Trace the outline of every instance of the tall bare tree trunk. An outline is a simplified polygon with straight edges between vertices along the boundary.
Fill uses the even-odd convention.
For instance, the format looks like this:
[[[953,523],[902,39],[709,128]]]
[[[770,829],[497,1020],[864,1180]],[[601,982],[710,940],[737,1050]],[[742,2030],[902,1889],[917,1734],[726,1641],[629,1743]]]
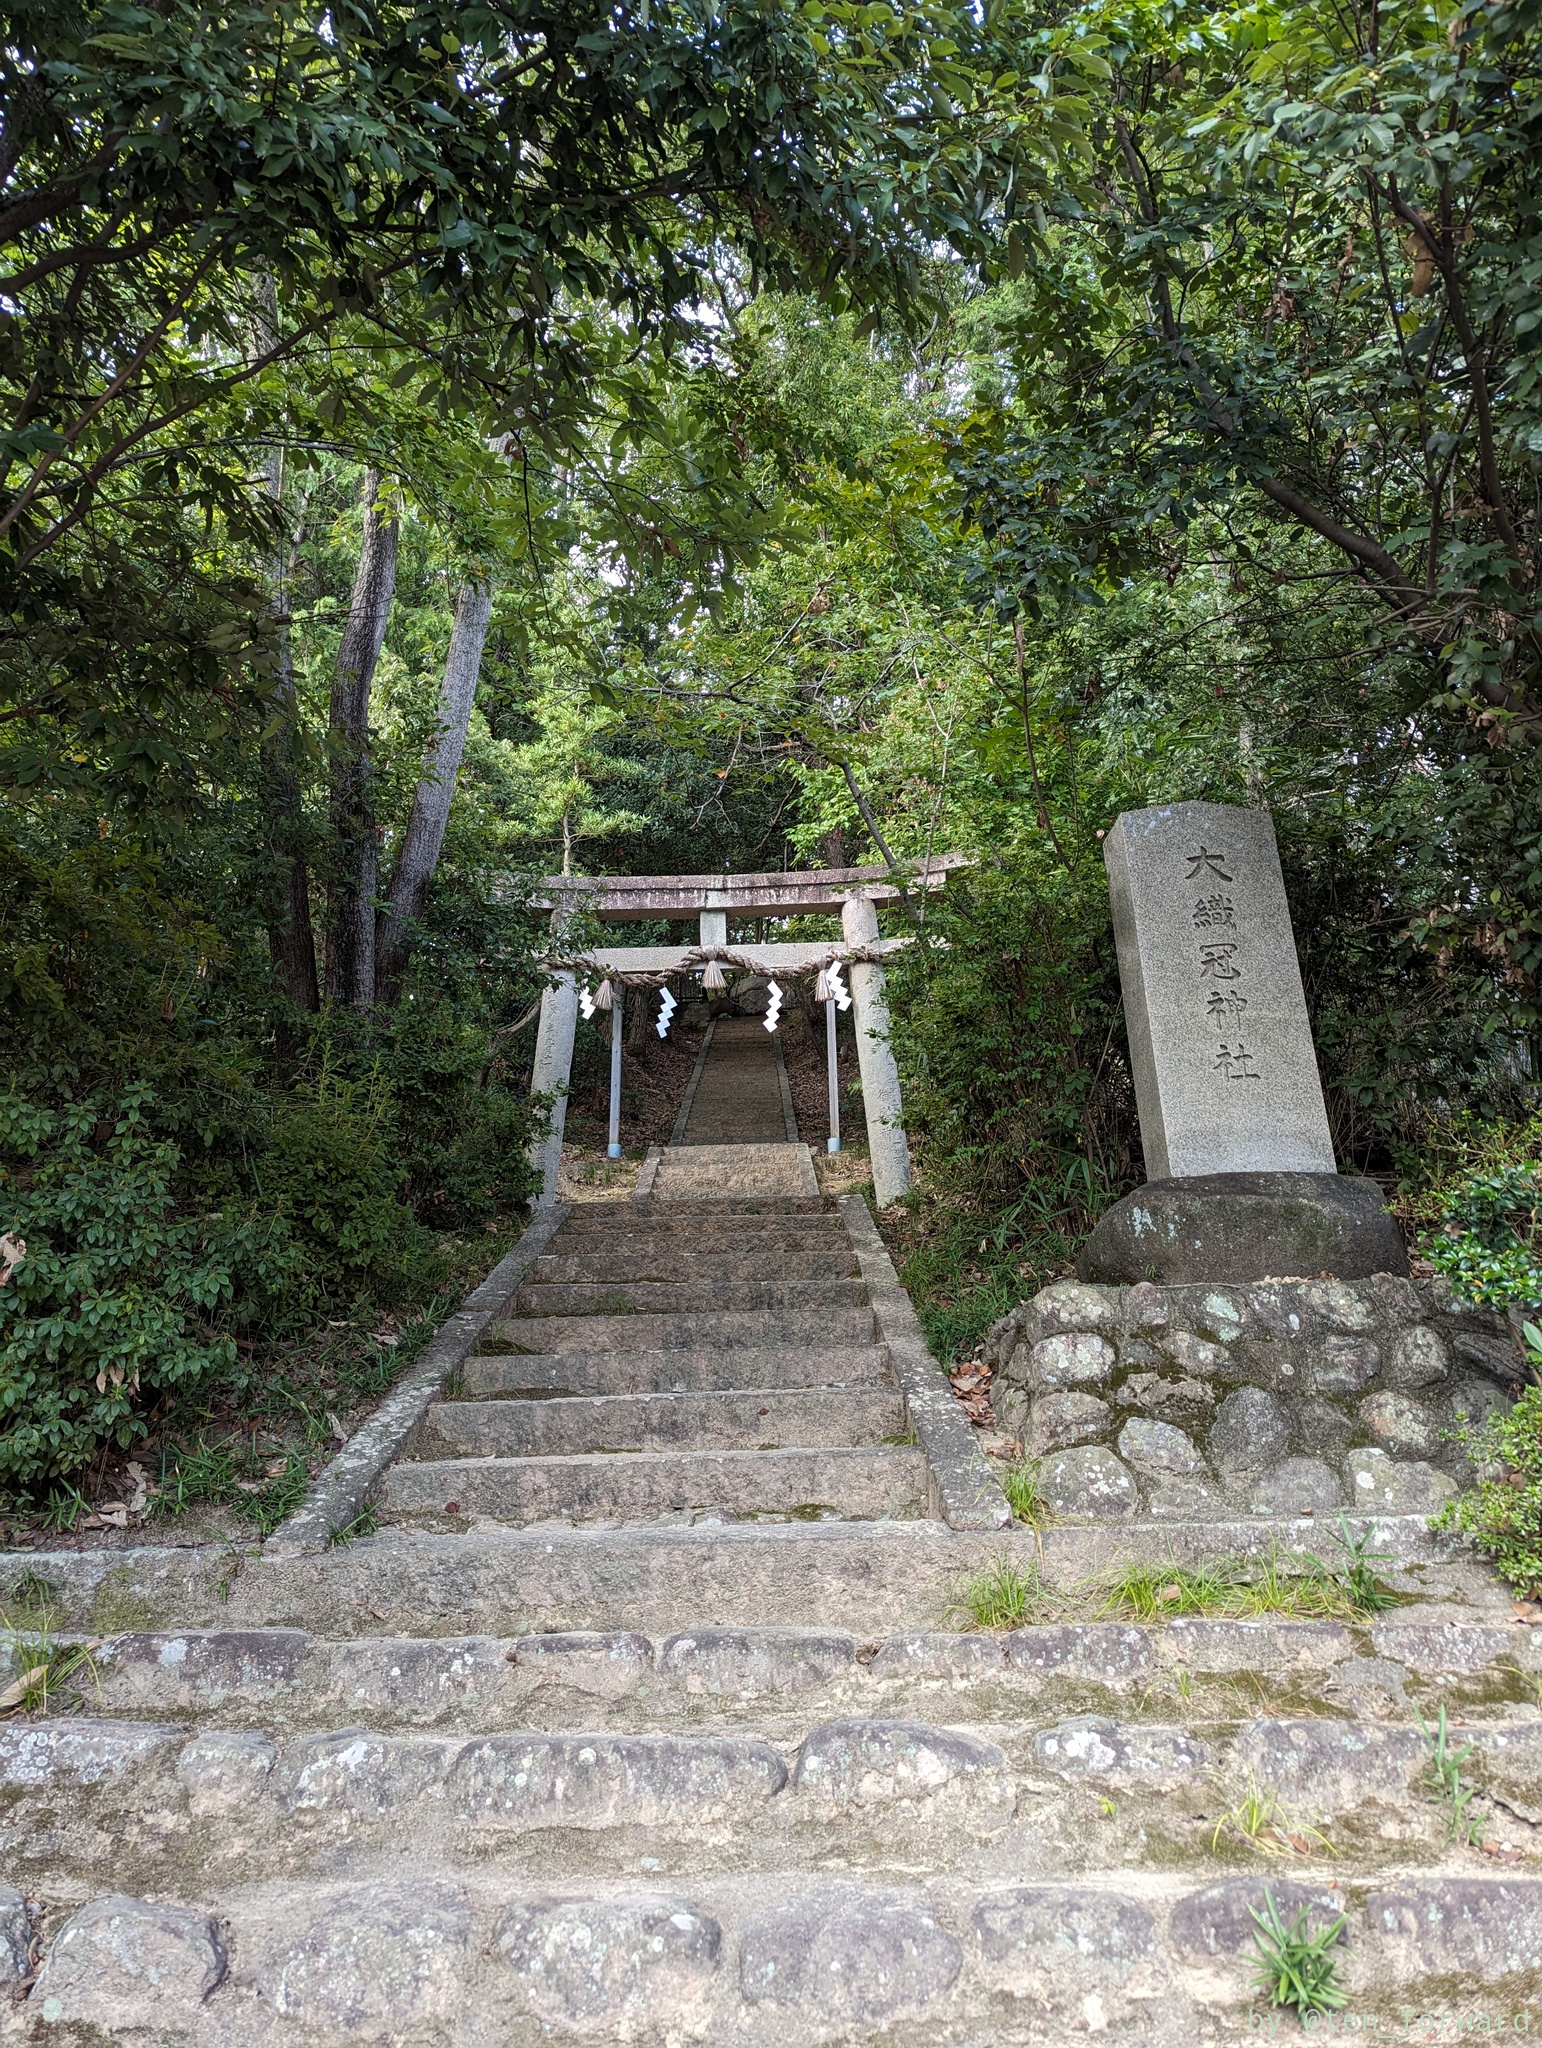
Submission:
[[[336,1002],[363,1007],[373,1003],[375,983],[375,934],[378,846],[370,783],[369,716],[372,686],[394,594],[399,530],[395,513],[381,510],[379,471],[370,469],[364,483],[365,515],[362,545],[332,687],[329,726],[332,766],[331,825],[332,838],[326,970],[328,995]]]
[[[288,625],[287,581],[289,566],[286,544],[280,540],[269,565],[270,609],[277,637],[277,679],[272,701],[273,728],[263,747],[267,839],[275,866],[282,878],[282,903],[268,933],[270,954],[289,1000],[297,1008],[314,1012],[319,1006],[319,990],[304,837],[300,781],[295,758],[297,734],[292,656]],[[270,269],[259,276],[251,326],[256,352],[265,353],[278,338],[276,286]],[[282,503],[284,452],[276,446],[268,451],[264,463],[266,492],[276,505]]]
[[[475,695],[494,597],[490,584],[467,583],[460,590],[440,694],[438,736],[427,752],[385,905],[376,930],[376,993],[379,1000],[393,999],[406,963],[406,932],[432,876],[442,847]]]

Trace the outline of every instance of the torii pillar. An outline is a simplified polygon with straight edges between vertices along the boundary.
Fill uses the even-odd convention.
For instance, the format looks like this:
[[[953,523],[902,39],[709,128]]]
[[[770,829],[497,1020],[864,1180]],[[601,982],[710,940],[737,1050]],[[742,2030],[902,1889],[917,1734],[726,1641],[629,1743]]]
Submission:
[[[530,1145],[528,1157],[540,1180],[540,1191],[531,1198],[534,1208],[551,1208],[556,1202],[564,1137],[567,1096],[574,1051],[578,1008],[577,982],[572,971],[562,970],[542,995],[530,1088],[532,1095],[551,1095],[552,1103],[546,1136]],[[551,920],[554,939],[562,941],[572,906],[560,900]]]
[[[884,969],[876,963],[853,963],[849,969],[854,1008],[858,1055],[876,1206],[884,1209],[911,1189],[912,1175],[907,1141],[900,1120],[902,1106],[898,1071],[891,1044]],[[845,899],[841,911],[844,940],[853,948],[870,946],[880,938],[876,907],[867,896],[852,896]]]

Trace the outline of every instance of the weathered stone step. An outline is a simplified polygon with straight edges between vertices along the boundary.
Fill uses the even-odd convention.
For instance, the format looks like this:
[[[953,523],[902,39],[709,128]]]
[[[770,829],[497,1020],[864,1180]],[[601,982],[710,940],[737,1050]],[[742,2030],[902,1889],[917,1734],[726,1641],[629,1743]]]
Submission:
[[[714,1197],[693,1195],[667,1198],[655,1196],[604,1202],[574,1203],[563,1223],[563,1229],[605,1231],[615,1228],[647,1227],[651,1222],[688,1223],[697,1216],[712,1221],[727,1217],[760,1218],[772,1223],[791,1218],[829,1218],[835,1213],[823,1197],[784,1195]]]
[[[928,1478],[923,1454],[912,1449],[864,1448],[815,1450],[634,1452],[627,1454],[468,1459],[396,1464],[385,1474],[380,1497],[381,1511],[395,1521],[410,1516],[443,1524],[452,1502],[458,1517],[487,1516],[523,1524],[551,1519],[626,1521],[695,1509],[747,1514],[820,1509],[862,1520],[924,1513]]]
[[[771,1897],[757,1876],[679,1882],[642,1871],[556,1893],[539,1883],[511,1891],[506,1876],[443,1867],[372,1869],[327,1882],[180,1892],[187,1905],[120,1895],[61,1900],[50,1919],[43,1970],[28,2003],[66,2027],[232,2048],[411,2040],[415,2048],[500,2048],[546,2039],[703,2038],[814,2048],[815,2043],[925,2043],[928,2048],[1105,2038],[1175,2048],[1249,2027],[1254,1925],[1267,1885],[1288,1919],[1305,1906],[1314,1932],[1347,1912],[1340,1975],[1368,2029],[1408,2008],[1439,2013],[1459,1982],[1461,2030],[1509,2032],[1542,1941],[1542,1880],[1472,1873],[1454,1859],[1445,1870],[1387,1871],[1364,1897],[1350,1897],[1335,1866],[1255,1872],[1202,1885],[1191,1873],[1133,1886],[1119,1870],[1095,1870],[1074,1881],[875,1884],[808,1870],[785,1873]],[[18,1892],[2,1899],[13,1983],[27,1974],[26,1903]]]
[[[536,1456],[691,1449],[730,1450],[871,1445],[902,1436],[906,1428],[903,1400],[897,1388],[867,1391],[785,1391],[769,1389],[556,1399],[534,1402],[457,1400],[432,1405],[405,1456],[412,1459]]]
[[[712,1525],[603,1531],[486,1529],[473,1535],[387,1529],[313,1555],[244,1552],[224,1543],[14,1552],[0,1558],[0,1598],[21,1612],[45,1589],[54,1626],[103,1636],[131,1626],[285,1625],[354,1637],[378,1623],[395,1632],[511,1634],[572,1627],[637,1628],[659,1636],[703,1622],[901,1630],[943,1628],[971,1579],[1002,1566],[1064,1588],[1128,1563],[1193,1566],[1220,1559],[1324,1549],[1326,1532],[1310,1523],[1236,1520],[1062,1526],[981,1536],[931,1520],[866,1524]],[[1409,1591],[1474,1604],[1474,1619],[1509,1618],[1509,1601],[1460,1540],[1430,1529],[1426,1515],[1350,1518],[1350,1535],[1367,1539]]]
[[[522,1285],[516,1297],[516,1309],[524,1315],[554,1317],[604,1316],[618,1313],[649,1314],[772,1311],[805,1311],[861,1305],[867,1300],[861,1279],[826,1279],[817,1281],[622,1282],[563,1285]]]
[[[233,1572],[228,1550],[216,1549],[205,1565],[189,1553],[53,1553],[24,1563],[51,1586],[58,1616],[104,1632],[131,1602],[146,1625],[199,1620],[304,1626],[343,1636],[366,1632],[372,1618],[395,1632],[516,1634],[537,1630],[636,1628],[660,1636],[703,1622],[898,1630],[946,1628],[971,1580],[1006,1564],[1025,1578],[1042,1570],[1050,1583],[1074,1584],[1126,1562],[1192,1565],[1293,1543],[1320,1549],[1323,1532],[1247,1522],[1063,1527],[982,1537],[929,1520],[865,1524],[723,1525],[596,1530],[487,1528],[474,1533],[389,1529],[314,1557],[255,1558]],[[1418,1564],[1421,1577],[1463,1550],[1419,1515],[1349,1523],[1397,1562]]]
[[[1277,1799],[1283,1814],[1308,1825],[1334,1822],[1367,1806],[1400,1813],[1406,1822],[1436,1819],[1443,1829],[1445,1811],[1430,1794],[1431,1737],[1416,1725],[1395,1722],[1261,1716],[1234,1729],[1198,1721],[1167,1726],[1083,1714],[1036,1732],[1032,1742],[1039,1767],[1060,1778],[1112,1793],[1154,1793],[1189,1801],[1191,1821],[1226,1813],[1237,1794],[1256,1784]],[[1514,1806],[1526,1832],[1542,1798],[1542,1720],[1509,1718],[1447,1723],[1451,1751],[1468,1750],[1464,1781]]]
[[[866,1305],[815,1312],[807,1310],[692,1312],[657,1314],[522,1315],[494,1322],[487,1335],[486,1350],[541,1354],[603,1351],[646,1352],[677,1348],[814,1350],[831,1346],[868,1345],[876,1339],[875,1317]]]
[[[888,1351],[876,1345],[814,1350],[699,1347],[682,1346],[660,1351],[568,1352],[545,1357],[526,1354],[473,1356],[459,1374],[460,1396],[546,1397],[637,1394],[739,1388],[814,1387],[818,1389],[890,1380]]]
[[[603,1249],[650,1256],[665,1248],[676,1246],[704,1253],[730,1253],[776,1249],[802,1253],[845,1252],[851,1241],[839,1216],[764,1219],[745,1217],[715,1221],[705,1215],[682,1218],[639,1219],[634,1228],[624,1221],[603,1232],[562,1227],[550,1242],[551,1252],[566,1255],[595,1255]]]
[[[1542,1667],[1542,1641],[1514,1625],[1396,1621],[1362,1626],[1282,1620],[1141,1626],[1118,1622],[1039,1624],[997,1634],[913,1631],[863,1641],[850,1630],[698,1627],[656,1641],[634,1631],[574,1631],[531,1636],[366,1637],[332,1642],[297,1628],[134,1631],[100,1644],[82,1694],[93,1711],[246,1720],[276,1714],[286,1727],[360,1719],[372,1727],[452,1723],[470,1729],[557,1725],[552,1716],[626,1727],[670,1717],[779,1726],[789,1714],[820,1718],[844,1715],[982,1721],[1021,1718],[1028,1703],[1060,1713],[1096,1694],[1116,1703],[1121,1718],[1155,1719],[1172,1710],[1180,1677],[1204,1714],[1234,1696],[1226,1682],[1242,1674],[1289,1684],[1292,1698],[1341,1694],[1374,1657],[1383,1689],[1460,1699],[1466,1678],[1486,1697],[1496,1676],[1512,1675],[1514,1704],[1529,1705]]]
[[[906,1721],[850,1719],[809,1727],[786,1753],[751,1734],[523,1730],[458,1736],[380,1734],[356,1727],[278,1738],[260,1729],[181,1730],[149,1722],[58,1720],[0,1734],[0,1850],[11,1868],[23,1845],[61,1877],[106,1852],[129,1882],[152,1880],[174,1840],[180,1869],[251,1868],[254,1854],[269,1879],[390,1849],[551,1867],[554,1837],[563,1870],[606,1875],[616,1866],[616,1837],[634,1844],[627,1857],[666,1849],[677,1867],[733,1867],[800,1859],[845,1820],[884,1866],[893,1845],[934,1832],[944,1816],[960,1847],[1009,1822],[1016,1794],[1006,1754],[978,1733]]]
[[[566,1871],[612,1871],[616,1847],[586,1853],[581,1838],[646,1831],[648,1850],[679,1870],[785,1867],[836,1831],[848,1866],[886,1871],[922,1844],[939,1875],[1018,1823],[1011,1845],[1020,1855],[1088,1815],[1097,1800],[1127,1804],[1125,1853],[1153,1871],[1185,1864],[1252,1787],[1275,1797],[1282,1827],[1326,1829],[1328,1846],[1363,1854],[1389,1817],[1404,1842],[1442,1843],[1447,1813],[1429,1786],[1430,1739],[1406,1724],[1314,1719],[1160,1725],[1081,1714],[1050,1725],[966,1726],[856,1715],[802,1727],[793,1745],[776,1745],[751,1732],[681,1733],[607,1730],[394,1734],[352,1726],[302,1734],[99,1719],[56,1719],[0,1729],[0,1855],[46,1853],[53,1871],[67,1871],[110,1845],[116,1867],[138,1876],[177,1838],[180,1864],[218,1867],[258,1849],[271,1876],[333,1860],[341,1847],[411,1845],[414,1852],[500,1854],[557,1833]],[[1542,1782],[1542,1721],[1452,1723],[1447,1732],[1491,1819],[1528,1838]]]
[[[640,1254],[621,1254],[610,1246],[592,1253],[543,1257],[532,1265],[527,1285],[570,1284],[603,1285],[644,1282],[719,1287],[722,1283],[839,1280],[859,1276],[855,1255],[849,1248],[810,1253],[776,1247],[727,1253],[705,1252],[671,1246]]]

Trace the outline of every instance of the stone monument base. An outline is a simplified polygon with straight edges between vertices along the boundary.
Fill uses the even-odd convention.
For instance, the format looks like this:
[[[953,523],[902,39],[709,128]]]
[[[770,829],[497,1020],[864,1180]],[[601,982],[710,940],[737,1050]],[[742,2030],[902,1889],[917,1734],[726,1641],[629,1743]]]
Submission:
[[[1224,1173],[1153,1181],[1120,1200],[1103,1215],[1082,1248],[1077,1269],[1083,1281],[1130,1285],[1146,1280],[1171,1285],[1330,1275],[1342,1280],[1361,1280],[1377,1273],[1408,1275],[1407,1251],[1401,1232],[1373,1181],[1323,1172]]]
[[[1002,1318],[990,1331],[984,1356],[995,1372],[990,1396],[999,1425],[1021,1439],[1024,1455],[1037,1463],[1041,1495],[1056,1515],[1078,1521],[1320,1515],[1332,1531],[1338,1514],[1432,1514],[1475,1474],[1461,1431],[1507,1409],[1525,1370],[1505,1317],[1461,1304],[1445,1280],[1414,1282],[1383,1273],[1367,1281],[1311,1280],[1229,1285],[1114,1287],[1059,1281]]]

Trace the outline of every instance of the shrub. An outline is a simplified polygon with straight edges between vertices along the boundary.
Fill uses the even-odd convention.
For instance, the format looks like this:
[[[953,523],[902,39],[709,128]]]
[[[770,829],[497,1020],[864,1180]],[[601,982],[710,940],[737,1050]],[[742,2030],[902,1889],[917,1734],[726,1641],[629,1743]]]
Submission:
[[[293,1281],[300,1261],[281,1218],[219,1212],[200,1216],[180,1214],[173,1190],[180,1149],[151,1128],[151,1091],[132,1086],[114,1100],[97,1096],[49,1108],[15,1093],[0,1094],[0,1225],[27,1250],[0,1293],[0,1488],[23,1493],[81,1469],[109,1442],[125,1449],[144,1432],[146,1396],[191,1388],[231,1369],[237,1356],[229,1326],[267,1311]]]
[[[1441,1231],[1427,1247],[1432,1265],[1449,1276],[1462,1298],[1483,1306],[1503,1308],[1515,1303],[1533,1305],[1542,1300],[1542,1266],[1537,1259],[1542,1247],[1542,1176],[1534,1163],[1517,1163],[1466,1178],[1451,1191],[1444,1206]]]
[[[1542,1384],[1525,1388],[1508,1414],[1492,1416],[1480,1430],[1459,1432],[1487,1476],[1443,1508],[1435,1526],[1459,1529],[1470,1535],[1491,1560],[1501,1576],[1520,1597],[1542,1595]]]
[[[277,1103],[256,1168],[264,1199],[287,1223],[301,1256],[312,1297],[346,1302],[365,1296],[384,1303],[418,1299],[432,1292],[446,1271],[444,1259],[401,1197],[402,1171],[397,1155],[393,1095],[376,1064],[357,1079],[341,1075],[325,1053],[315,1074]]]

